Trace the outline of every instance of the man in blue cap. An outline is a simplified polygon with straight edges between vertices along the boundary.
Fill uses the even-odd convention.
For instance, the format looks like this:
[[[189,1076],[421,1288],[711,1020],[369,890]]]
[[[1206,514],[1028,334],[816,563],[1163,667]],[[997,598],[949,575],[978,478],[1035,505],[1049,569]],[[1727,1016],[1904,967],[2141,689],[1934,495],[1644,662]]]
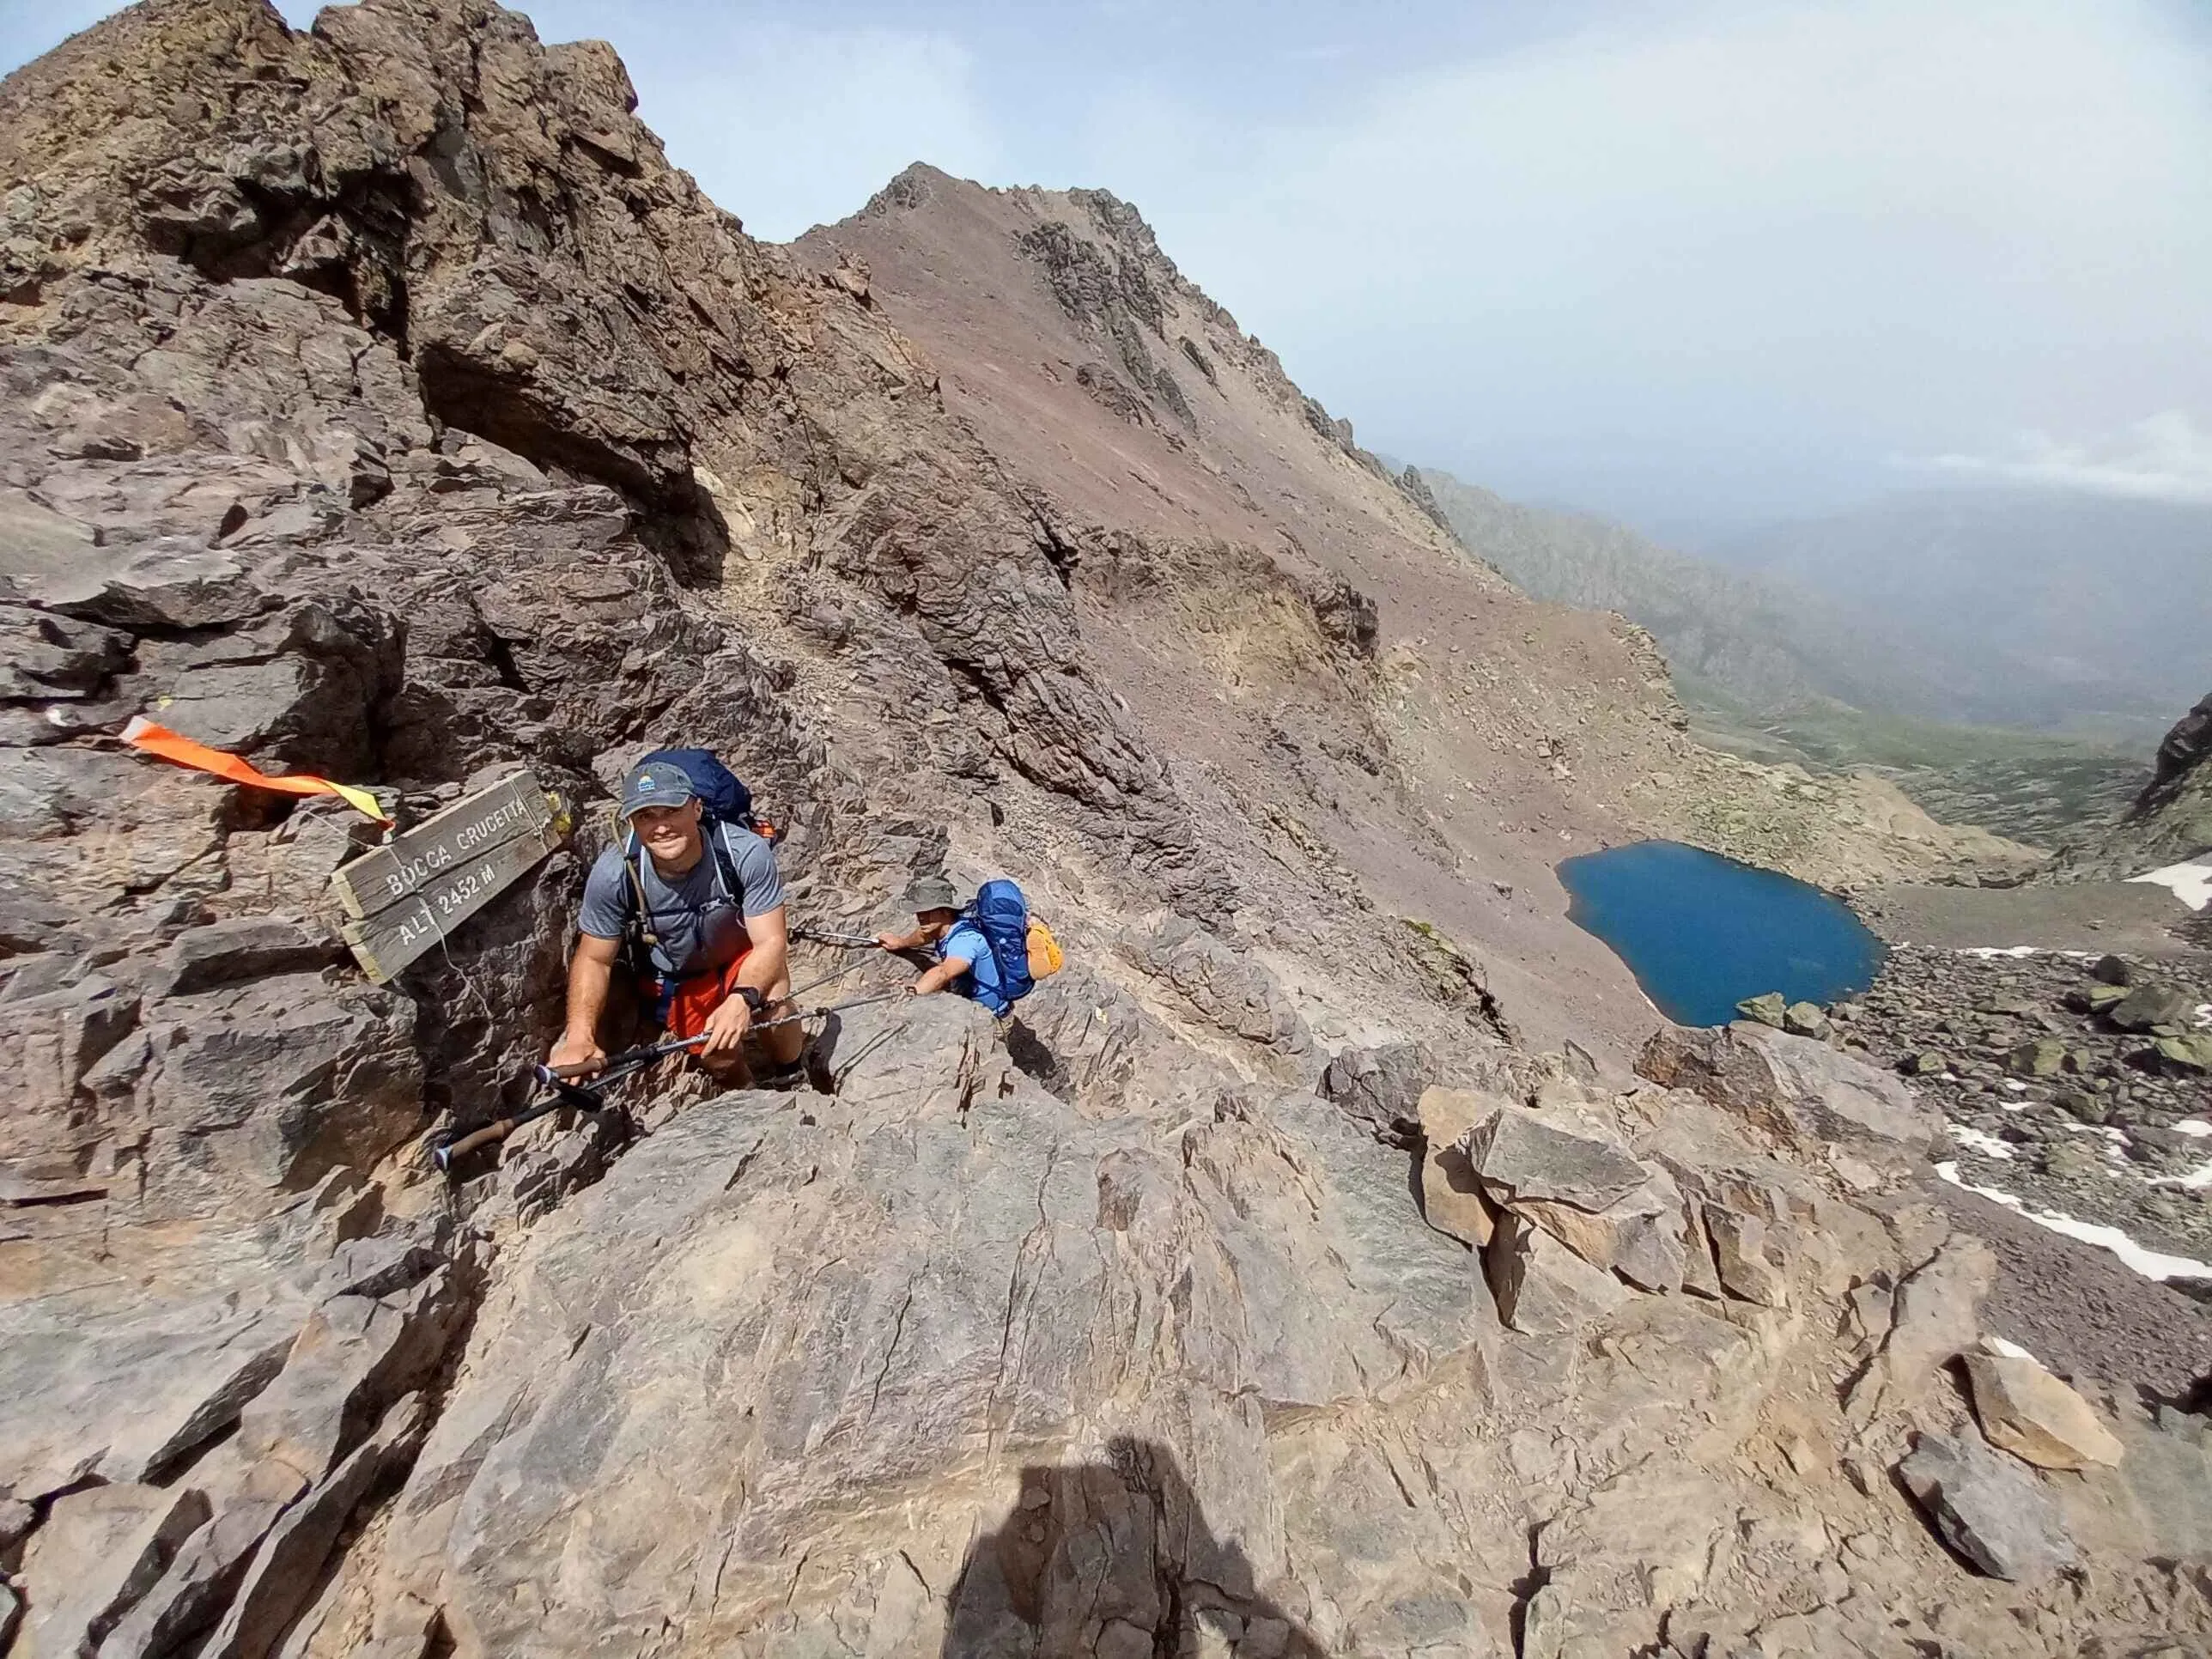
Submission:
[[[720,1081],[742,1083],[749,1074],[743,1044],[755,1022],[790,1010],[784,893],[772,846],[749,829],[719,821],[708,827],[692,780],[680,766],[651,758],[633,769],[626,778],[620,811],[637,848],[633,858],[621,842],[601,853],[586,879],[579,937],[570,964],[565,1030],[550,1055],[551,1064],[598,1066],[606,1058],[597,1037],[614,969],[627,939],[642,946],[641,995],[671,1037],[705,1036],[697,1054],[703,1067]],[[758,1042],[779,1067],[795,1064],[804,1044],[804,1029],[795,1022],[762,1035]]]

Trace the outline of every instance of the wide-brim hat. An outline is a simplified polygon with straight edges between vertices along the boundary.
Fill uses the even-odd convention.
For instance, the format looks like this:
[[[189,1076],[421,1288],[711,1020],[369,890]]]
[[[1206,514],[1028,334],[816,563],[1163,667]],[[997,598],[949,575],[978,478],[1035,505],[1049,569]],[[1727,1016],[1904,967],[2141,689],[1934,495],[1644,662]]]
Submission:
[[[906,908],[917,913],[934,909],[959,909],[960,902],[958,890],[950,880],[940,875],[925,875],[915,878],[906,890],[902,902]]]
[[[619,812],[625,820],[643,809],[679,807],[696,798],[696,791],[689,775],[678,766],[665,761],[647,761],[633,769],[625,780]]]

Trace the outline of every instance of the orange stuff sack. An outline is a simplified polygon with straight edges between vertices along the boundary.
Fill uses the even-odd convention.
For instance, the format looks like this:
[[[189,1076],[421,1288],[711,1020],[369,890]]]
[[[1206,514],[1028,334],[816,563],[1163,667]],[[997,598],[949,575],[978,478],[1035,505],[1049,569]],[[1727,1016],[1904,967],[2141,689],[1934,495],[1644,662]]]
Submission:
[[[1042,979],[1057,973],[1064,967],[1064,956],[1054,938],[1043,922],[1033,915],[1029,920],[1026,939],[1029,971],[1033,979]]]

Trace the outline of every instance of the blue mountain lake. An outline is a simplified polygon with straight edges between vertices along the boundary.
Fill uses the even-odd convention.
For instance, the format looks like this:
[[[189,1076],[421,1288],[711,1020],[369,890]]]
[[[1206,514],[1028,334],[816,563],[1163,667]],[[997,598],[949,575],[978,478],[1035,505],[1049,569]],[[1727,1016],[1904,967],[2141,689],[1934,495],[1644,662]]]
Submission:
[[[1623,846],[1565,860],[1557,873],[1571,896],[1570,919],[1613,949],[1662,1013],[1680,1025],[1716,1025],[1735,1018],[1737,1001],[1771,991],[1824,1006],[1869,987],[1885,956],[1885,946],[1843,902],[1824,890],[1775,872],[1743,864],[1682,844],[1656,841]]]

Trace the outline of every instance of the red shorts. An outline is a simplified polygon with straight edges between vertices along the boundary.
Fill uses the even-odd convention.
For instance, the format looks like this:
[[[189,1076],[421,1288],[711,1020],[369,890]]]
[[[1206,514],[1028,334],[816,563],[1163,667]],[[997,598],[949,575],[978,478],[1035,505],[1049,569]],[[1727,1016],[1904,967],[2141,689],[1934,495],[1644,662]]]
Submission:
[[[673,981],[649,981],[647,988],[660,1013],[665,1032],[672,1040],[698,1036],[704,1030],[707,1019],[734,992],[740,969],[750,954],[750,947],[723,968]]]

